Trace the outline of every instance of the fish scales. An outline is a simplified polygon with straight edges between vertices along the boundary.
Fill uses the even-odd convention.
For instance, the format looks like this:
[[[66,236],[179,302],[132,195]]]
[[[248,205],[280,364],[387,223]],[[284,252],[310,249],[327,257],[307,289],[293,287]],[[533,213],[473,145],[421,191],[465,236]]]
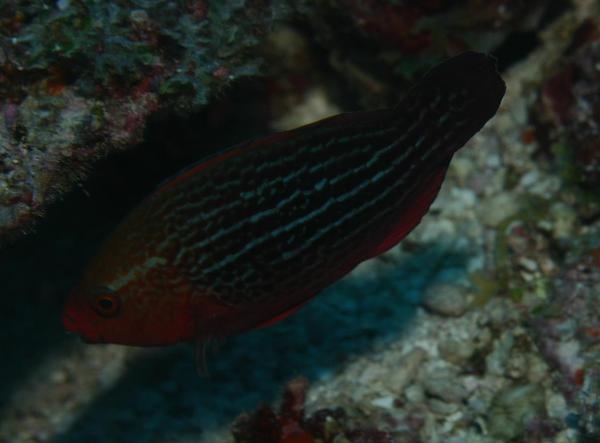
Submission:
[[[196,164],[164,183],[127,217],[104,244],[66,308],[63,320],[89,340],[148,345],[168,343],[192,338],[235,333],[280,318],[367,259],[382,252],[400,241],[420,220],[437,194],[452,156],[496,112],[505,88],[490,59],[480,54],[465,53],[433,69],[407,95],[396,108],[339,115],[314,124],[239,145],[218,157]],[[102,312],[98,299],[115,301],[122,313],[107,318],[108,323],[116,317],[139,316],[126,303],[150,312],[136,322],[138,329],[125,338],[127,327],[123,318],[100,332],[82,333],[81,308],[84,297],[96,312]],[[163,310],[152,309],[152,301]],[[171,324],[169,332],[160,328]],[[94,317],[88,323],[100,323]],[[156,323],[146,326],[150,318]]]
[[[364,144],[359,147],[363,154],[363,158],[354,159],[354,164],[365,165],[368,163],[369,157],[372,153],[373,149],[373,145],[368,145],[365,150]],[[333,178],[330,182],[334,182],[339,178],[345,176],[349,176],[357,169],[351,168],[347,166],[343,168],[338,166],[337,170],[347,170],[347,172],[340,174]],[[308,187],[308,191],[304,191],[304,195],[311,192],[312,189],[316,187],[316,183],[314,183],[315,179],[321,181],[320,175],[313,174],[313,180],[309,182],[305,177],[302,177],[302,180],[309,183]],[[280,175],[267,183],[271,187],[265,187],[263,183],[260,188],[276,191],[273,185],[277,182],[284,182],[287,180]],[[346,157],[350,153],[355,153],[357,152],[356,148],[351,150],[340,151],[341,157]],[[293,155],[297,159],[299,154],[305,154],[307,147],[303,147],[296,151]],[[263,205],[268,208],[273,204],[265,198],[263,201]],[[225,226],[225,228],[220,224],[214,224],[220,227],[221,235],[228,230]],[[327,154],[327,158],[335,160],[340,157],[333,154]],[[280,193],[271,192],[269,197],[276,199]],[[280,200],[285,202],[285,199],[291,197],[290,193],[284,195]],[[291,184],[286,188],[291,189],[296,189],[296,183],[289,183]],[[335,148],[336,145],[332,146],[328,143],[322,143],[318,146],[328,145],[327,146]],[[254,193],[257,197],[261,197],[264,195],[259,191]],[[203,216],[202,218],[209,224],[212,222]],[[248,202],[250,203],[246,207],[254,209],[251,204],[254,202]],[[235,224],[238,226],[244,225],[244,221]],[[201,207],[195,209],[199,209],[201,214],[205,214]],[[191,219],[191,224],[192,226],[197,219]],[[236,206],[242,205],[240,201],[236,201]],[[313,163],[318,163],[318,159],[314,158]],[[207,238],[207,241],[202,245],[206,245],[211,238]],[[210,232],[205,232],[205,235],[209,235],[213,233]],[[340,183],[340,187],[346,185],[346,183]],[[309,147],[308,147],[311,153],[315,151]],[[173,213],[170,207],[167,212]],[[341,143],[337,145],[339,146],[345,147]],[[227,205],[224,207],[231,207],[231,205]],[[256,215],[253,211],[251,215]],[[173,210],[177,211],[176,206]],[[330,141],[335,141],[335,139],[331,139]],[[281,168],[278,172],[281,174]],[[187,186],[193,186],[191,183]],[[371,166],[377,167],[377,165],[373,165]],[[358,169],[361,169],[360,165]],[[261,168],[257,168],[258,171]],[[180,193],[183,195],[186,193]],[[212,211],[206,211],[209,213]],[[298,196],[300,194],[295,194]],[[237,193],[237,190],[234,192]],[[216,238],[219,239],[220,237]]]

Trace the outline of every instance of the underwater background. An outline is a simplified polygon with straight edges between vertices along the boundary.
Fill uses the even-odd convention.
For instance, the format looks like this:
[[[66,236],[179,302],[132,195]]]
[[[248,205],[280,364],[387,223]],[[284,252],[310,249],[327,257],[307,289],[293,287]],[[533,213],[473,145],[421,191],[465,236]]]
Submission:
[[[600,442],[600,12],[600,1],[436,0],[419,2],[384,0],[263,1],[71,0],[46,1],[0,0],[0,377],[0,442],[386,443],[391,442]],[[363,264],[282,323],[217,342],[207,354],[207,374],[198,374],[193,344],[153,349],[86,344],[63,330],[59,316],[64,301],[104,237],[155,186],[191,162],[247,139],[295,127],[341,112],[394,106],[417,79],[436,63],[470,49],[495,55],[508,91],[496,116],[455,155],[440,194],[420,224],[398,247]]]

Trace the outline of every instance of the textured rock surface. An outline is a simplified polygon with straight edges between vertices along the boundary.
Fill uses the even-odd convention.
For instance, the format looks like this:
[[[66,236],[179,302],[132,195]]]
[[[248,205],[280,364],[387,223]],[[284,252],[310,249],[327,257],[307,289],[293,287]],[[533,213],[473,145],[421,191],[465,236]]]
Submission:
[[[458,317],[464,314],[468,307],[469,299],[469,295],[466,288],[451,284],[446,284],[431,285],[423,295],[423,304],[430,311],[443,316],[453,316]]]

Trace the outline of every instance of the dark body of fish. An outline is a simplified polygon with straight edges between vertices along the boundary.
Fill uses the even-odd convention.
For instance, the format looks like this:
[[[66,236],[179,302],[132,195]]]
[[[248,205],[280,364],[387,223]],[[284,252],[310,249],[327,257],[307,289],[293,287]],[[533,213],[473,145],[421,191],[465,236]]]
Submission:
[[[239,145],[212,159],[198,163],[172,178],[141,203],[112,234],[90,266],[67,306],[65,325],[90,340],[145,345],[164,344],[188,339],[230,335],[281,318],[353,269],[356,265],[394,246],[417,225],[437,194],[453,154],[469,140],[496,113],[506,88],[491,59],[478,53],[464,53],[437,66],[422,78],[395,109],[340,114],[313,124]],[[98,314],[95,297],[102,293],[118,295],[119,313],[94,321],[81,311],[89,302]],[[132,323],[131,331],[119,321]]]

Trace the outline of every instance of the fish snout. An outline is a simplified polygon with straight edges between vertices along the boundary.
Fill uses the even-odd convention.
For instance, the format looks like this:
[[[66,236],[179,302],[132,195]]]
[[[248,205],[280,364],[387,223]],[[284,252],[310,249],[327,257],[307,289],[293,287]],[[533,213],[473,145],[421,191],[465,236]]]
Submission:
[[[77,323],[76,318],[70,310],[69,308],[65,307],[62,313],[61,317],[61,321],[66,331],[78,334],[82,331],[79,328]]]
[[[92,344],[104,342],[103,338],[95,331],[90,326],[89,319],[84,315],[85,311],[82,311],[79,303],[68,303],[63,309],[61,316],[61,321],[64,328],[67,332],[75,334],[84,342]]]

